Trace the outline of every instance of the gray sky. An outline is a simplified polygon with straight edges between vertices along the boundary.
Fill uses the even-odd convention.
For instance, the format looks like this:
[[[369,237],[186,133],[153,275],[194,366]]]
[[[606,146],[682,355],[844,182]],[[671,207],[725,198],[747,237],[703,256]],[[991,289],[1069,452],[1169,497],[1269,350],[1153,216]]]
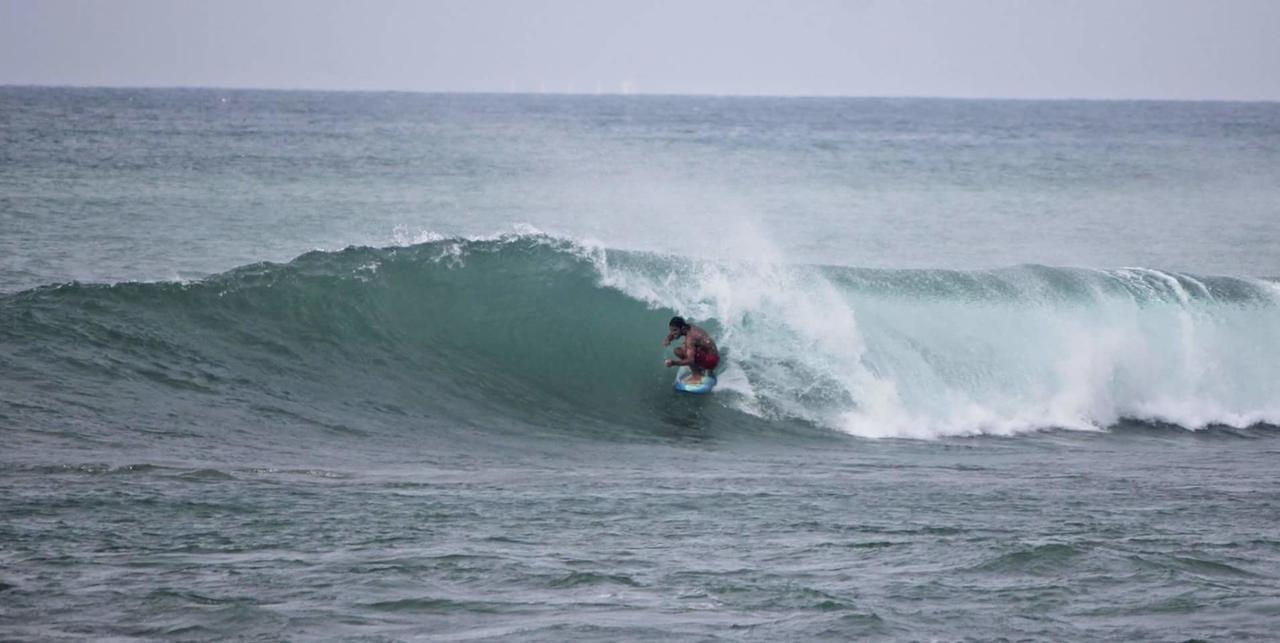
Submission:
[[[0,0],[0,84],[241,87],[442,91],[595,92],[895,96],[1145,98],[1280,100],[1280,0],[547,0],[448,0],[364,2],[333,0]]]

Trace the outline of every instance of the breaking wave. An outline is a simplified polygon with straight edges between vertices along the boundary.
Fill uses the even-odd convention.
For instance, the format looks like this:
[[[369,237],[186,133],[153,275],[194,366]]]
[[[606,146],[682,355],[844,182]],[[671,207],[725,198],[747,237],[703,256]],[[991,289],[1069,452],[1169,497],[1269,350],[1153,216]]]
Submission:
[[[257,263],[191,283],[65,284],[0,297],[0,352],[6,417],[12,422],[93,407],[97,424],[163,424],[161,417],[217,418],[224,424],[301,420],[327,431],[352,432],[428,419],[484,428],[645,432],[683,400],[671,391],[659,344],[669,315],[682,313],[714,332],[728,357],[716,395],[700,403],[755,423],[817,426],[860,436],[925,438],[985,434],[1006,435],[1049,428],[1100,430],[1130,419],[1186,427],[1280,425],[1280,287],[1267,280],[1177,274],[1142,268],[1099,270],[1028,265],[991,271],[881,270],[757,261],[708,260],[599,247],[570,239],[529,232],[482,239],[433,238],[410,246],[310,252],[286,264]]]

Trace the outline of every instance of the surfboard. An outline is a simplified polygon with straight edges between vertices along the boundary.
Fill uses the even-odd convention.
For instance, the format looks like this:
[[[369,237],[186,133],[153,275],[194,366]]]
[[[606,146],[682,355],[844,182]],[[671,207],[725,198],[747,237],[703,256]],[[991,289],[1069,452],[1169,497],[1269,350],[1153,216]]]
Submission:
[[[705,375],[699,383],[695,385],[690,385],[686,383],[687,379],[692,376],[691,372],[682,368],[677,374],[674,383],[675,390],[693,394],[708,394],[713,390],[717,382],[715,376],[709,373]]]

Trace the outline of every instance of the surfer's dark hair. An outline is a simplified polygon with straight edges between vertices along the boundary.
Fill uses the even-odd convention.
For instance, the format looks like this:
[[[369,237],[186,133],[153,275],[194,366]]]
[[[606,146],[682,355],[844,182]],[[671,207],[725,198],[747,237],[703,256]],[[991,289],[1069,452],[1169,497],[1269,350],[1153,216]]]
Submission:
[[[673,316],[669,322],[669,327],[679,328],[683,329],[689,327],[689,325],[682,316]]]

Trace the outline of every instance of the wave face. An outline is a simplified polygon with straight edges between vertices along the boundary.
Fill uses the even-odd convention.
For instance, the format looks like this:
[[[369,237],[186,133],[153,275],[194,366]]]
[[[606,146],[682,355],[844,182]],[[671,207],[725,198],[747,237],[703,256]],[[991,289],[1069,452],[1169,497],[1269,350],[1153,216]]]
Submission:
[[[658,345],[670,314],[686,314],[715,333],[728,359],[711,407],[750,423],[816,425],[861,436],[927,438],[1059,428],[1097,430],[1130,419],[1197,427],[1280,424],[1280,289],[1269,281],[1173,274],[1147,269],[1090,270],[1027,266],[984,272],[874,270],[760,261],[710,261],[601,248],[536,233],[482,239],[436,239],[406,247],[308,253],[287,264],[252,264],[200,282],[49,286],[0,299],[0,355],[10,418],[33,422],[52,415],[82,428],[127,424],[167,431],[184,422],[240,426],[278,420],[335,432],[358,432],[426,420],[465,428],[643,433],[687,400],[674,401]]]

